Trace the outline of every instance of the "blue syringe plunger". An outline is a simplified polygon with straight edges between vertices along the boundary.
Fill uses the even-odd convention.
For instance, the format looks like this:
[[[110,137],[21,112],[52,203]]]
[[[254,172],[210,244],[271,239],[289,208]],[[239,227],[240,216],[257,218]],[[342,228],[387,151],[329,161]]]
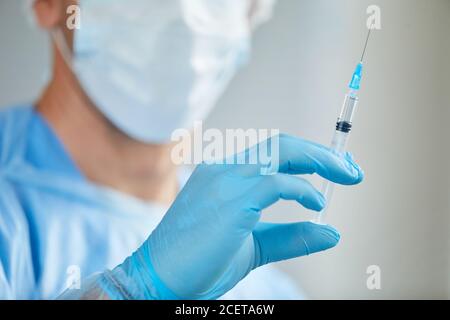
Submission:
[[[360,83],[362,76],[363,65],[362,62],[359,62],[354,71],[349,87],[350,88],[354,90],[359,90],[360,88]]]

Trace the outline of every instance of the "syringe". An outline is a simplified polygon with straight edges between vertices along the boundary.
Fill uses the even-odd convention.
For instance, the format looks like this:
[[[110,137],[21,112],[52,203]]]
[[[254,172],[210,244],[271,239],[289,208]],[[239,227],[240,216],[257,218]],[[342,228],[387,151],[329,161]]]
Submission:
[[[363,60],[372,28],[370,27],[367,35],[366,40],[361,58],[356,67],[349,85],[349,90],[345,97],[341,112],[336,124],[336,129],[331,144],[330,149],[337,154],[341,154],[345,151],[350,131],[351,131],[354,113],[359,100],[357,94],[360,88],[360,83],[362,76],[363,64]],[[324,224],[328,207],[334,190],[334,183],[333,183],[325,179],[321,191],[326,200],[326,206],[322,211],[318,213],[314,221],[315,223]]]

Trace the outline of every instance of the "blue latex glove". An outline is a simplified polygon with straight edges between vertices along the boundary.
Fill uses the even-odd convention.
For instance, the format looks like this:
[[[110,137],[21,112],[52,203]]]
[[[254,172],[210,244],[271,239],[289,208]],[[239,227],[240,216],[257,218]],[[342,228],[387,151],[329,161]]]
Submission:
[[[363,178],[363,173],[348,154],[336,155],[324,146],[282,134],[279,141],[280,153],[279,173],[272,175],[260,175],[260,165],[199,165],[161,222],[141,248],[118,267],[102,277],[102,287],[111,298],[180,299],[211,299],[219,297],[232,288],[253,269],[268,263],[306,255],[333,247],[339,240],[339,233],[333,227],[306,222],[279,224],[260,223],[261,211],[281,199],[294,200],[308,209],[319,211],[324,207],[325,199],[308,181],[292,175],[317,173],[324,178],[336,183],[348,185],[359,183]],[[246,152],[254,152],[254,148]]]

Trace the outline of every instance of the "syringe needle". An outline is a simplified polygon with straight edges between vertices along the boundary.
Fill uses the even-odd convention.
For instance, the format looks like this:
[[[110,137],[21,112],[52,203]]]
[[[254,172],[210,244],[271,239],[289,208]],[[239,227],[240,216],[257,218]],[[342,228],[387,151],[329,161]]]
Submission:
[[[363,61],[367,47],[369,38],[370,36],[373,25],[374,24],[372,24],[369,29],[367,35],[363,51],[361,57],[360,62],[364,62]]]

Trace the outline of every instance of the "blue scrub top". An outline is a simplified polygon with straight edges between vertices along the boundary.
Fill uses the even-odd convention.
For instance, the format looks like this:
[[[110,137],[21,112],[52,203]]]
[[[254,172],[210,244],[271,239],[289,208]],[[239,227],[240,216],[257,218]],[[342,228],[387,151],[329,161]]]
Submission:
[[[76,286],[79,278],[85,278],[91,274],[115,267],[142,244],[159,222],[168,208],[154,203],[148,203],[106,187],[94,184],[86,179],[67,153],[62,144],[46,122],[31,106],[10,108],[0,113],[0,299],[49,299],[57,297],[68,285]],[[289,299],[302,297],[288,277],[270,265],[255,270],[223,298],[248,299]]]

